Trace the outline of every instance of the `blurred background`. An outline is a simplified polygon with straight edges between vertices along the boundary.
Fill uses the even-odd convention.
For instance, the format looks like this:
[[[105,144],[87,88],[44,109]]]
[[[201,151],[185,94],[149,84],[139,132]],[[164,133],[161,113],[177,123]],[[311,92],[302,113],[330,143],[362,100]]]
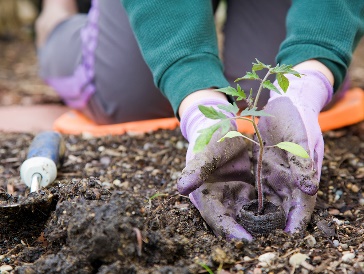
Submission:
[[[34,23],[41,9],[41,0],[0,0],[0,106],[19,105],[56,104],[63,104],[53,90],[45,85],[37,76],[37,67],[36,50],[34,44]],[[358,86],[364,88],[364,40],[363,38],[355,53],[350,71],[350,75],[352,86]],[[220,41],[219,45],[222,46],[223,36],[221,31],[224,20],[224,5],[218,10],[216,17],[218,36]],[[78,0],[77,2],[80,12],[87,13],[90,7],[91,0]]]

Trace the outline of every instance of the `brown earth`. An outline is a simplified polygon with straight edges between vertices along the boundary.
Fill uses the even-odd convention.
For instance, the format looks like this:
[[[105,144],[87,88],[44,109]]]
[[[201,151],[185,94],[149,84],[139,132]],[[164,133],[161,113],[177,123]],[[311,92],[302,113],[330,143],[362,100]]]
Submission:
[[[57,180],[46,190],[29,199],[43,199],[51,194],[53,198],[49,213],[42,207],[35,207],[26,213],[18,212],[8,219],[0,219],[0,271],[20,273],[209,273],[202,265],[206,265],[216,273],[364,273],[364,186],[364,122],[345,128],[325,133],[325,156],[316,210],[305,232],[289,235],[279,230],[267,236],[258,237],[251,243],[236,241],[228,242],[214,235],[187,198],[178,194],[176,187],[176,181],[184,165],[187,144],[178,129],[173,131],[161,130],[150,134],[138,135],[133,134],[95,138],[88,136],[64,136],[67,149],[64,162],[59,171]],[[0,105],[50,103],[61,104],[59,98],[37,78],[34,50],[29,42],[20,41],[8,44],[0,43],[0,80]],[[19,167],[24,160],[33,135],[28,133],[12,133],[0,132],[0,141],[0,204],[6,204],[15,199],[23,200],[28,191],[20,180]]]

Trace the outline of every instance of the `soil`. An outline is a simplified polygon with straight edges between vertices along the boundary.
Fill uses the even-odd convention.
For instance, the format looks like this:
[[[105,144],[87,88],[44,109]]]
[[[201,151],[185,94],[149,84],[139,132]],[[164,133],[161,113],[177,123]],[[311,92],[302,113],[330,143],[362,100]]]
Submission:
[[[25,214],[14,213],[13,219],[0,219],[0,269],[1,273],[159,273],[208,273],[207,267],[217,273],[364,273],[364,122],[352,126],[325,133],[325,156],[323,164],[321,183],[315,211],[306,231],[292,235],[276,230],[265,236],[259,236],[251,243],[240,241],[228,241],[214,235],[187,197],[178,194],[175,183],[184,167],[187,144],[178,129],[171,131],[161,130],[146,134],[131,134],[96,138],[85,134],[79,136],[65,135],[66,155],[55,182],[30,199],[45,199],[52,195],[52,202],[46,207],[34,207]],[[62,104],[55,94],[37,79],[34,51],[31,43],[15,41],[9,44],[0,43],[0,58],[8,63],[0,65],[0,104],[24,104],[24,97],[27,104],[51,103]],[[14,133],[0,132],[0,171],[1,203],[5,204],[15,200],[24,200],[28,192],[19,175],[20,164],[25,160],[28,147],[34,136],[29,133]]]
[[[269,201],[264,200],[264,206],[262,212],[259,213],[259,204],[258,200],[253,200],[242,207],[240,211],[240,215],[237,216],[238,223],[242,225],[248,232],[254,236],[256,236],[260,234],[265,235],[270,234],[273,230],[278,229],[284,229],[286,225],[286,217],[282,206],[277,206]]]

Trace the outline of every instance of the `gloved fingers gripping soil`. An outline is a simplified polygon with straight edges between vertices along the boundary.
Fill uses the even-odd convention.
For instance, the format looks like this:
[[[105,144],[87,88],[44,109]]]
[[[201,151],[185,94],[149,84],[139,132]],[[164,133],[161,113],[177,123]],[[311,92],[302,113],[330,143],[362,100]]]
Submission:
[[[255,198],[254,182],[250,167],[250,161],[245,141],[240,138],[225,139],[225,141],[219,143],[217,142],[221,137],[217,131],[207,146],[203,151],[195,155],[192,160],[188,161],[186,166],[182,173],[178,183],[178,188],[181,194],[189,194],[190,199],[199,211],[201,215],[216,235],[221,235],[229,239],[236,238],[241,239],[252,240],[252,235],[245,230],[241,225],[237,223],[236,218],[244,204]]]
[[[266,146],[271,146],[283,141],[287,141],[295,143],[302,146],[313,157],[306,159],[296,156],[276,147],[270,148],[266,148],[263,157],[263,168],[262,173],[263,182],[275,186],[272,188],[283,188],[280,186],[293,184],[306,194],[311,195],[315,195],[318,190],[319,184],[319,166],[323,161],[317,158],[317,152],[314,150],[323,148],[323,142],[322,135],[316,140],[309,140],[313,135],[307,132],[300,113],[296,109],[290,100],[282,97],[274,100],[266,106],[265,111],[274,117],[261,117],[258,126]],[[259,147],[254,146],[253,159],[255,167]],[[309,147],[310,142],[314,145]]]
[[[213,136],[211,140],[203,151],[193,156],[192,160],[188,161],[179,178],[177,187],[179,192],[184,195],[187,195],[198,188],[205,183],[210,183],[222,181],[244,181],[253,184],[253,177],[250,168],[250,162],[246,143],[240,138],[225,139],[224,141],[219,143],[217,142],[221,137],[218,130]]]
[[[314,208],[316,199],[316,195],[319,185],[319,166],[321,163],[316,156],[311,159],[305,159],[289,153],[276,147],[265,148],[263,159],[262,178],[264,197],[277,205],[282,205],[286,215],[287,221],[285,231],[292,232],[305,227],[309,220]],[[312,136],[307,132],[300,114],[287,98],[277,98],[269,103],[264,110],[274,116],[272,117],[261,117],[258,126],[266,146],[271,146],[283,141],[289,141],[300,145],[311,155],[317,155],[316,151],[310,153],[309,140]],[[314,141],[314,149],[323,147],[323,142],[321,134],[320,138]],[[258,147],[254,146],[253,156],[254,166],[256,169],[258,151]]]
[[[248,232],[236,221],[236,217],[239,213],[241,208],[251,200],[255,198],[255,192],[254,187],[250,184],[239,181],[231,181],[229,182],[222,182],[206,183],[194,191],[189,195],[190,199],[199,211],[206,222],[214,232],[216,235],[220,235],[228,239],[244,239],[250,241],[253,239],[252,235]]]

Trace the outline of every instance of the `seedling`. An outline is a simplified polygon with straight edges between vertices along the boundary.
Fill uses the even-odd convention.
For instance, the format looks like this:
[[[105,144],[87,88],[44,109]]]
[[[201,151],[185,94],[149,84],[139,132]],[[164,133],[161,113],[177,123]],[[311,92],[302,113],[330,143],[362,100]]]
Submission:
[[[256,59],[256,63],[253,63],[252,70],[242,77],[235,80],[237,82],[244,80],[252,80],[261,81],[256,95],[254,99],[252,88],[248,96],[238,83],[235,89],[231,86],[217,90],[229,95],[236,97],[237,101],[245,100],[247,104],[247,108],[242,110],[235,103],[228,105],[219,105],[217,108],[236,114],[233,118],[228,117],[221,111],[217,110],[212,107],[207,107],[200,104],[199,110],[208,118],[220,121],[208,128],[201,130],[199,136],[196,141],[194,148],[195,153],[202,151],[206,145],[210,142],[212,135],[219,129],[221,129],[222,138],[217,141],[220,142],[227,138],[242,137],[258,145],[259,149],[257,162],[256,177],[255,181],[258,197],[258,214],[262,214],[264,207],[263,191],[262,187],[261,176],[262,165],[263,161],[264,149],[275,147],[285,150],[297,156],[305,158],[309,158],[308,154],[302,146],[292,142],[281,142],[272,146],[266,146],[257,125],[256,117],[267,116],[273,116],[263,110],[258,110],[257,105],[261,93],[263,89],[273,90],[279,94],[282,92],[267,79],[270,75],[275,74],[277,79],[278,84],[284,92],[287,92],[289,85],[289,81],[285,74],[291,74],[300,78],[302,74],[292,69],[292,65],[278,65],[274,67],[265,64]],[[248,121],[253,125],[257,141],[237,131],[229,131],[231,119],[240,119]],[[256,71],[267,70],[265,76],[261,79]]]

